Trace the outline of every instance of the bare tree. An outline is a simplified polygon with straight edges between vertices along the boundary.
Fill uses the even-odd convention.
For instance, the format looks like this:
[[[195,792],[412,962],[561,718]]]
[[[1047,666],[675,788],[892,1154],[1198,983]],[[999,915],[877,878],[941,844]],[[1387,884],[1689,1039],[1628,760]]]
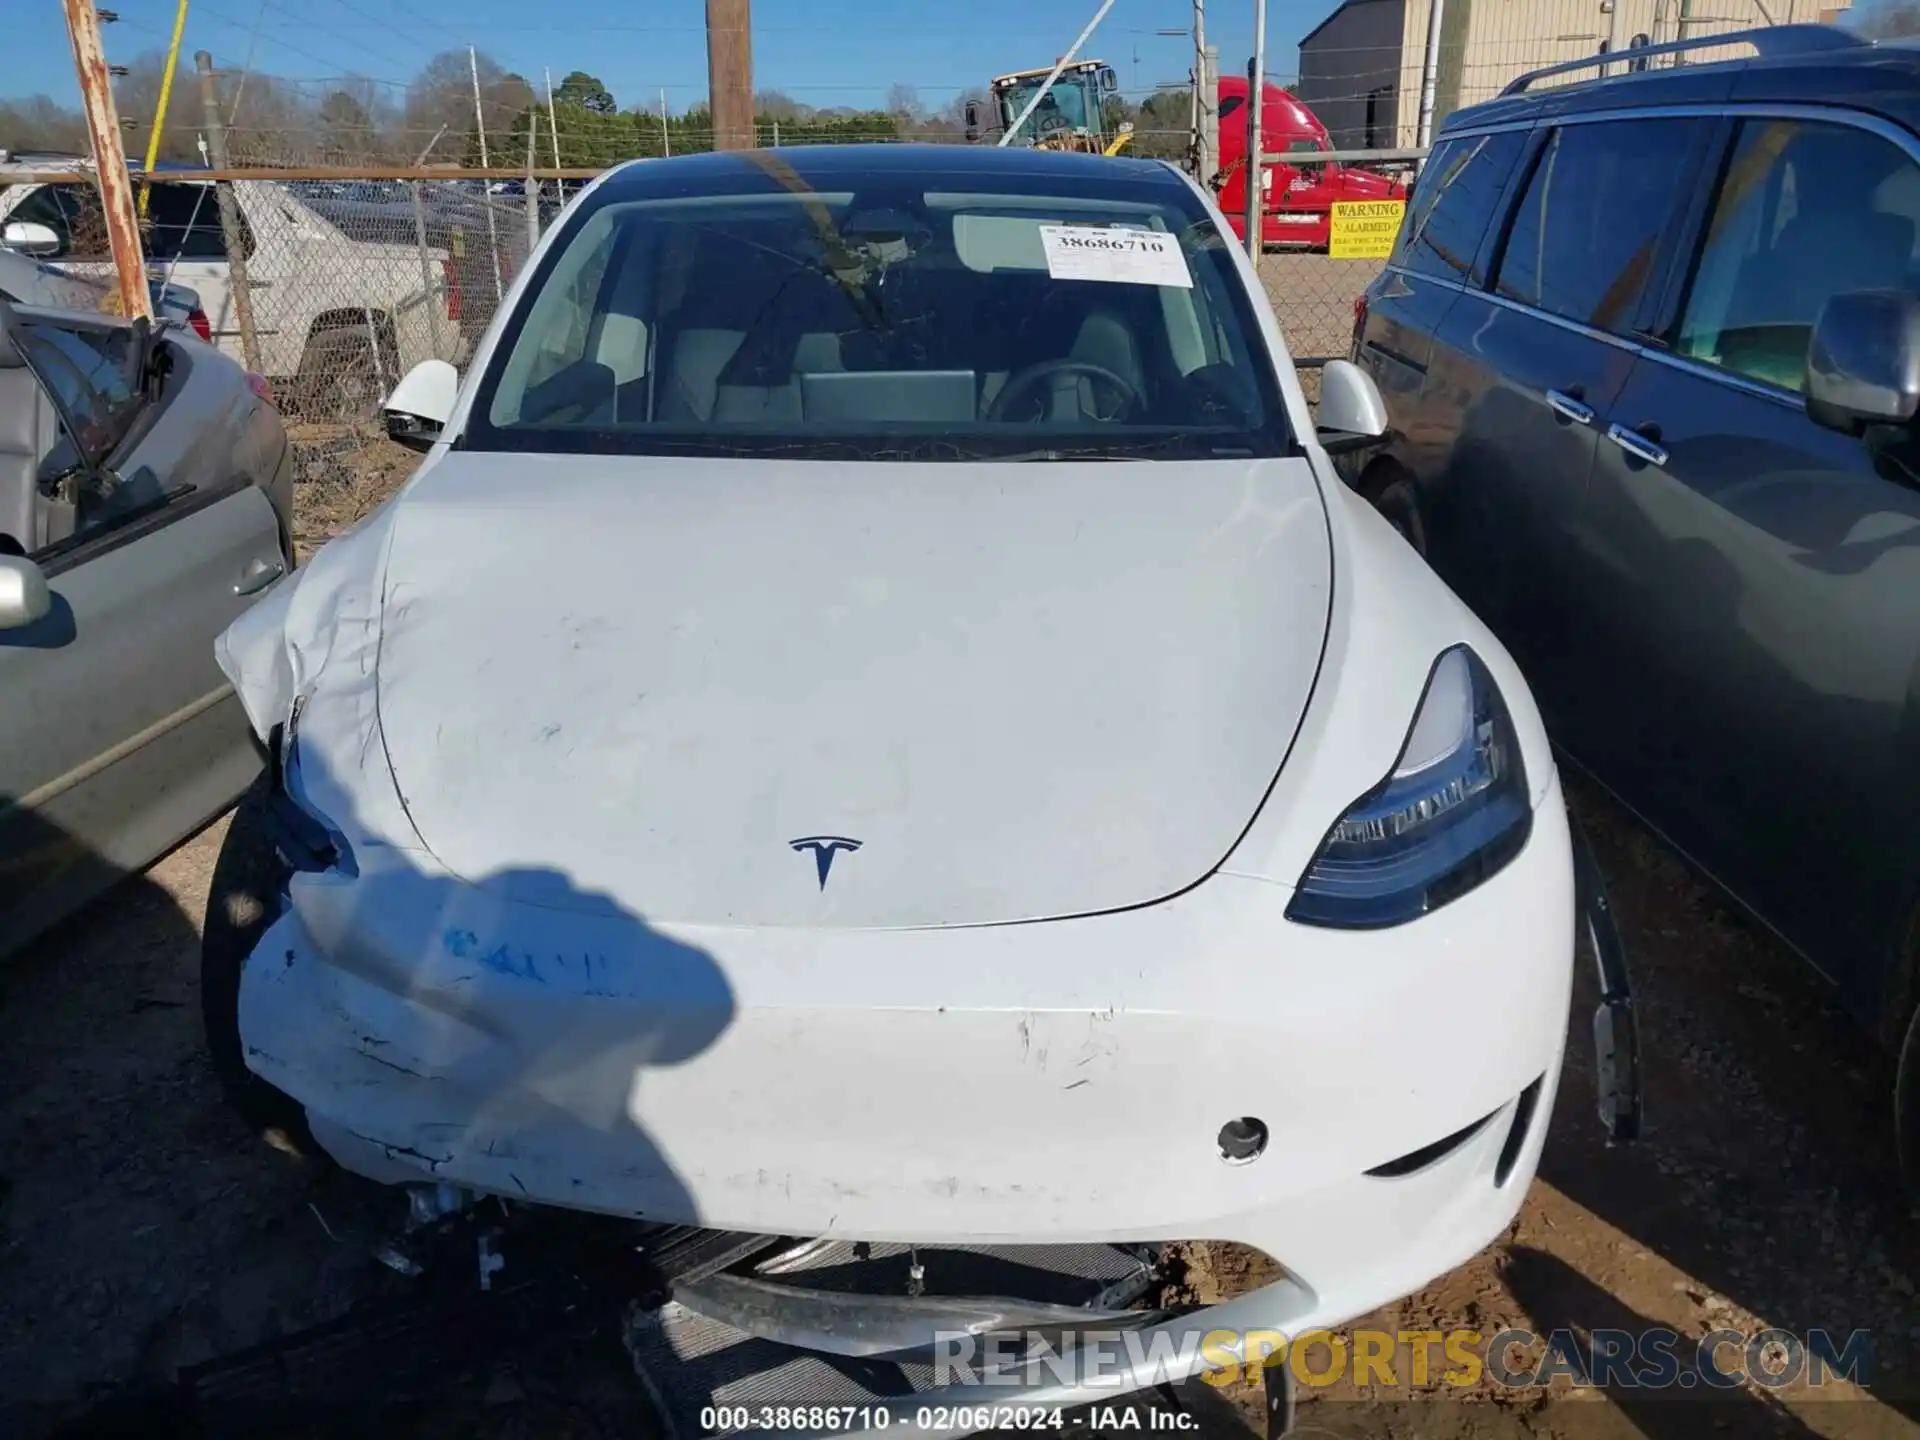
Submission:
[[[257,73],[221,78],[222,107],[228,116],[228,149],[231,162],[238,165],[300,164],[311,161],[313,148],[311,130],[315,122],[313,105],[294,86],[276,77]]]
[[[18,100],[0,101],[0,148],[13,151],[41,150],[85,154],[90,148],[84,118],[78,110],[64,108],[46,94],[36,94]]]
[[[471,69],[467,50],[448,50],[433,56],[408,85],[404,109],[406,137],[420,146],[444,126],[449,136],[471,137],[474,129],[473,75],[477,70],[482,110],[489,133],[508,134],[517,118],[535,102],[535,92],[523,77],[506,71],[486,52],[476,52]],[[448,155],[458,154],[460,146],[447,145]]]
[[[896,82],[889,90],[886,103],[886,110],[904,128],[920,120],[925,113],[916,88],[908,84]]]
[[[796,101],[785,92],[775,89],[763,89],[755,92],[754,105],[756,116],[768,120],[777,120],[783,122],[804,120],[814,113],[813,108]]]
[[[128,61],[128,73],[115,83],[116,107],[125,127],[125,147],[130,160],[143,161],[156,115],[165,69],[165,51],[153,48]],[[158,158],[165,161],[196,161],[199,112],[190,59],[185,65],[177,65]]]

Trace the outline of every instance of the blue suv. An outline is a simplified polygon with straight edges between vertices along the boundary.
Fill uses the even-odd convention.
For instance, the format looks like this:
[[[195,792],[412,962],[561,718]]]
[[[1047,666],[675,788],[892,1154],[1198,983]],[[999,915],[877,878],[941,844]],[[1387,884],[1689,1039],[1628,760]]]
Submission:
[[[1525,670],[1559,746],[1831,981],[1841,1001],[1897,1054],[1898,1134],[1906,1182],[1920,1198],[1920,425],[1920,48],[1865,42],[1826,27],[1787,26],[1576,61],[1517,79],[1499,98],[1448,117],[1426,162],[1391,261],[1357,306],[1353,358],[1375,378],[1390,413],[1387,445],[1344,461],[1347,475],[1501,637]]]

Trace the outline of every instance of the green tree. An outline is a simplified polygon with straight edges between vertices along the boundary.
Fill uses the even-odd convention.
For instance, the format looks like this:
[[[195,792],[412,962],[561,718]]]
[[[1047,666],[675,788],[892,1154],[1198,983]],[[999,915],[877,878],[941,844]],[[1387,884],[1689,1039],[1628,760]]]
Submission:
[[[598,115],[614,115],[619,110],[615,99],[598,78],[577,69],[565,76],[554,94],[556,105],[563,103],[576,106]]]

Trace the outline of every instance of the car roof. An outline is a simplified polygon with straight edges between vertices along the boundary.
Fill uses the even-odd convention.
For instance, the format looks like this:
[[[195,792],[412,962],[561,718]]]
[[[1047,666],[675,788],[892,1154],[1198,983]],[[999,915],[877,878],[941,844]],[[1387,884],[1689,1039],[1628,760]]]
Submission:
[[[1122,190],[1142,184],[1182,184],[1181,177],[1163,162],[1005,146],[876,143],[793,147],[774,150],[709,152],[670,158],[629,161],[605,177],[600,186],[611,199],[740,189],[744,184],[757,189],[788,171],[812,189],[845,190],[866,180],[883,181],[917,177],[985,181],[1056,176],[1068,181],[1105,180]]]
[[[1732,59],[1673,65],[1508,94],[1453,112],[1440,127],[1438,138],[1457,131],[1613,109],[1682,105],[1711,107],[1740,104],[1812,104],[1847,107],[1876,115],[1920,132],[1920,45],[1910,41],[1865,41],[1824,26],[1777,27],[1776,52]],[[1744,35],[1702,37],[1701,43],[1737,43]]]

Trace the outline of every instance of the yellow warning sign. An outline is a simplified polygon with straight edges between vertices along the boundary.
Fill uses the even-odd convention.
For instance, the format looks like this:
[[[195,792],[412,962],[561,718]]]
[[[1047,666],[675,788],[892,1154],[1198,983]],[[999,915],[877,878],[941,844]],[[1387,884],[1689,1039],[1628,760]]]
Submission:
[[[1405,200],[1335,202],[1331,208],[1329,253],[1332,258],[1385,259],[1391,254],[1405,211]]]

